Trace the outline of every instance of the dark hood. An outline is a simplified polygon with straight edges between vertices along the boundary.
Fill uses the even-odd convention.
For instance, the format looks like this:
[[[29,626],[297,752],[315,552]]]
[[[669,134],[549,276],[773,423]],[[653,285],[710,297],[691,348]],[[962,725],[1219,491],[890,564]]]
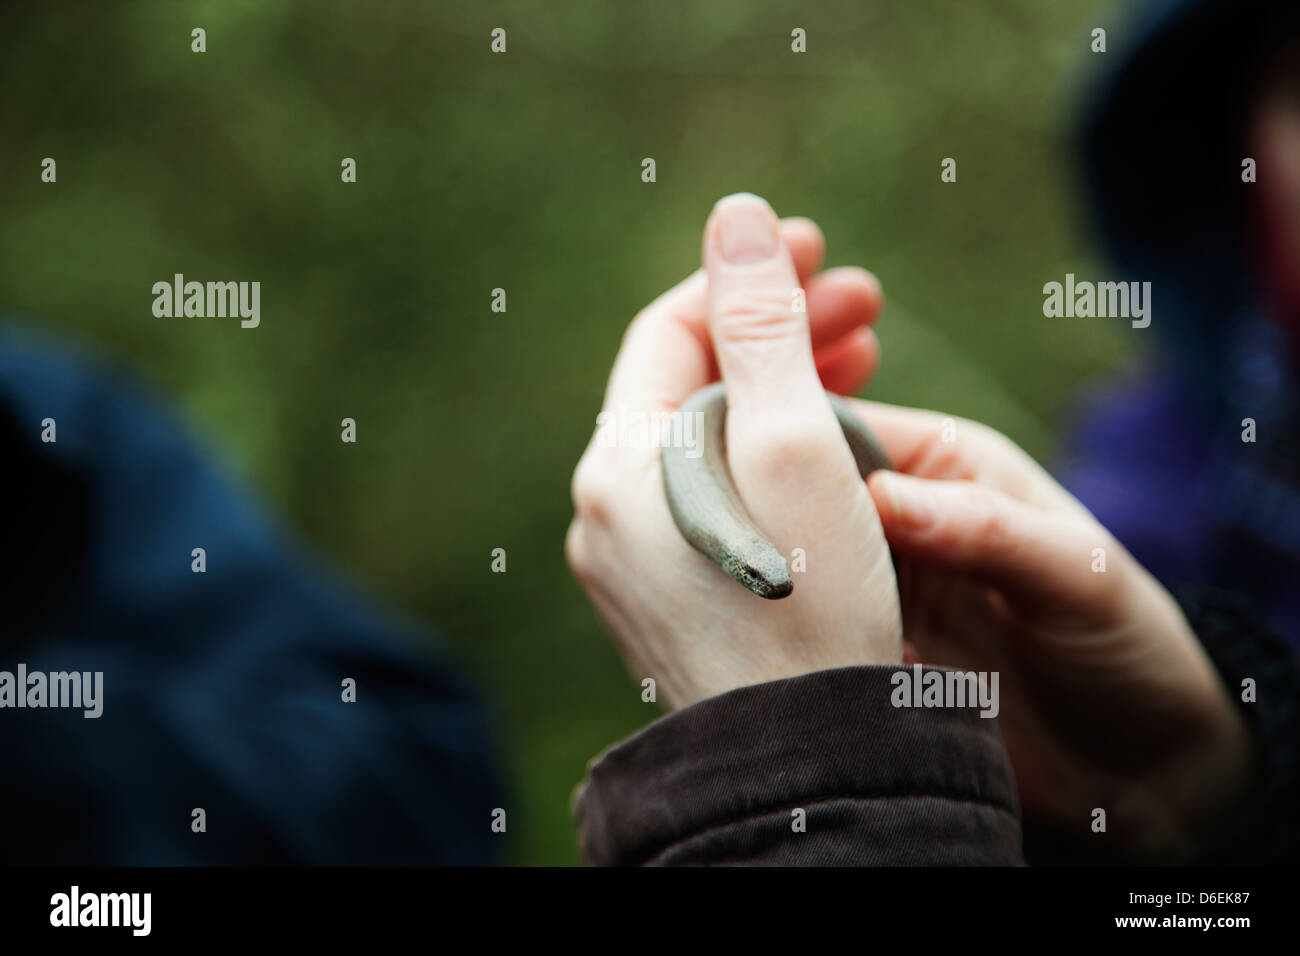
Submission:
[[[1153,282],[1153,326],[1171,343],[1183,369],[1213,378],[1229,329],[1257,307],[1257,255],[1251,206],[1253,185],[1241,182],[1242,159],[1250,154],[1247,143],[1249,107],[1260,84],[1262,67],[1300,26],[1300,3],[1278,0],[1161,0],[1106,24],[1109,48],[1105,70],[1089,89],[1077,134],[1089,215],[1099,229],[1103,246],[1127,280]]]

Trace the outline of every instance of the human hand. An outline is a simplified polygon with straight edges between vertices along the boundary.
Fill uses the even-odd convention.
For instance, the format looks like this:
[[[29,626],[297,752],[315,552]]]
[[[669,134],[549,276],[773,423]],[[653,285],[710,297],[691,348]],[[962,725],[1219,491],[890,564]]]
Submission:
[[[1082,506],[1009,439],[983,425],[930,412],[854,400],[854,407],[882,441],[898,471],[874,473],[867,481],[891,546],[900,560],[906,657],[926,664],[999,673],[1000,723],[1017,778],[1025,817],[1089,838],[1093,807],[1107,810],[1108,829],[1131,854],[1165,858],[1191,855],[1236,804],[1251,780],[1249,732],[1175,601]]]
[[[721,376],[728,388],[727,444],[729,468],[746,509],[757,525],[786,555],[802,547],[810,563],[792,596],[770,603],[743,589],[684,541],[673,523],[664,497],[659,446],[646,442],[608,446],[593,439],[574,472],[575,515],[566,540],[568,562],[638,677],[653,677],[664,703],[679,708],[737,687],[840,666],[900,661],[900,619],[894,572],[874,508],[822,388],[852,392],[875,369],[879,347],[869,327],[880,307],[879,285],[863,270],[841,269],[814,275],[823,253],[820,232],[804,219],[779,224],[770,207],[758,197],[742,194],[721,200],[707,222],[703,246],[704,269],[642,310],[628,329],[609,381],[604,411],[667,414],[698,389]],[[794,293],[804,282],[807,313],[794,309]]]

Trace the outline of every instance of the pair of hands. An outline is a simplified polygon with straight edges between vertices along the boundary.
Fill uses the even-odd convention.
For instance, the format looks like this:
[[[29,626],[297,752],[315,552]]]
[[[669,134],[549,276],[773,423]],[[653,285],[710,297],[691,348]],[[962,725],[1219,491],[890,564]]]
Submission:
[[[699,388],[721,376],[728,389],[727,448],[733,478],[750,517],[787,556],[801,547],[808,563],[790,598],[769,603],[743,590],[681,538],[667,509],[657,447],[590,444],[573,475],[574,518],[565,544],[570,565],[637,677],[654,677],[664,703],[679,708],[741,686],[842,666],[923,663],[1000,673],[1000,721],[1027,818],[1086,835],[1093,807],[1104,807],[1134,854],[1189,855],[1243,796],[1251,769],[1249,733],[1173,599],[1086,510],[1010,440],[981,424],[931,412],[854,400],[854,407],[879,438],[898,470],[861,479],[822,389],[852,394],[873,375],[881,353],[871,326],[882,307],[879,283],[856,267],[820,271],[825,242],[813,222],[778,219],[764,200],[743,193],[720,201],[707,221],[702,269],[641,311],[626,332],[605,396],[605,412],[669,413]],[[807,311],[795,309],[795,290],[803,288]],[[902,582],[896,582],[889,545],[898,557]],[[1104,550],[1105,571],[1095,571],[1097,548]]]

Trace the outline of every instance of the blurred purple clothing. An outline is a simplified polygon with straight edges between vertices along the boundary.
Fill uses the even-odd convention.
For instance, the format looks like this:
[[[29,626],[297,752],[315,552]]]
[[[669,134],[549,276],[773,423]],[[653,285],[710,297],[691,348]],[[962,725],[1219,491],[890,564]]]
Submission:
[[[1245,594],[1293,644],[1300,644],[1300,467],[1294,442],[1300,430],[1297,346],[1283,328],[1300,329],[1300,308],[1287,292],[1291,273],[1269,275],[1269,266],[1289,269],[1294,257],[1263,224],[1260,193],[1240,175],[1243,156],[1252,156],[1250,118],[1265,86],[1267,65],[1284,61],[1300,34],[1300,4],[1261,0],[1154,0],[1120,33],[1102,75],[1089,84],[1076,143],[1083,181],[1082,204],[1116,270],[1110,279],[1151,282],[1151,328],[1133,333],[1154,359],[1136,375],[1097,389],[1083,401],[1058,471],[1065,485],[1167,586],[1210,586]],[[1247,418],[1254,422],[1255,442],[1243,441]]]
[[[1256,323],[1244,327],[1238,347],[1223,358],[1234,379],[1229,401],[1207,400],[1187,378],[1165,369],[1098,388],[1087,397],[1057,472],[1064,483],[1139,560],[1169,587],[1214,587],[1249,595],[1274,627],[1300,645],[1300,462],[1294,437],[1299,433],[1294,375],[1271,325]],[[1255,442],[1244,441],[1246,418],[1255,421]]]

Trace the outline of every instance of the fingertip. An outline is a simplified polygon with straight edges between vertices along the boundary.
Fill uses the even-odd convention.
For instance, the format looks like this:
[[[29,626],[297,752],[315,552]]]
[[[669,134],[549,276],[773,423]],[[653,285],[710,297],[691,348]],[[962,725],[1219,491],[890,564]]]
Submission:
[[[937,510],[935,493],[927,481],[885,470],[878,470],[868,477],[867,484],[882,520],[886,525],[902,531],[920,531],[933,528],[936,522]]]
[[[783,248],[783,239],[775,212],[767,201],[755,194],[742,192],[725,196],[716,203],[706,224],[703,262],[711,277],[720,269],[729,266],[745,266],[766,262],[778,257]]]
[[[781,231],[783,239],[789,251],[801,283],[803,283],[820,269],[824,260],[826,245],[824,234],[818,225],[812,220],[805,217],[786,217],[781,220]]]
[[[821,230],[815,221],[807,217],[799,216],[782,217],[782,227],[797,234],[812,234],[821,239],[823,235]]]
[[[840,395],[852,395],[861,389],[874,375],[880,364],[880,347],[878,338],[869,327],[860,327],[833,343],[817,350],[815,356],[818,372],[824,388]]]
[[[873,318],[878,316],[883,309],[885,300],[882,284],[877,276],[869,270],[859,268],[863,280],[868,288],[868,294],[873,304]]]
[[[874,273],[860,266],[840,266],[826,270],[820,277],[841,287],[846,293],[854,296],[856,302],[863,311],[869,313],[871,319],[875,319],[883,307],[884,301],[883,287]]]
[[[877,470],[869,475],[866,480],[868,490],[876,506],[877,511],[883,522],[887,523],[892,521],[896,518],[898,511],[898,504],[893,495],[888,472]]]
[[[805,283],[805,300],[813,348],[819,350],[831,343],[837,343],[849,332],[859,327],[873,325],[877,319],[881,308],[881,295],[878,282],[864,270],[855,267],[831,269],[817,275]]]

